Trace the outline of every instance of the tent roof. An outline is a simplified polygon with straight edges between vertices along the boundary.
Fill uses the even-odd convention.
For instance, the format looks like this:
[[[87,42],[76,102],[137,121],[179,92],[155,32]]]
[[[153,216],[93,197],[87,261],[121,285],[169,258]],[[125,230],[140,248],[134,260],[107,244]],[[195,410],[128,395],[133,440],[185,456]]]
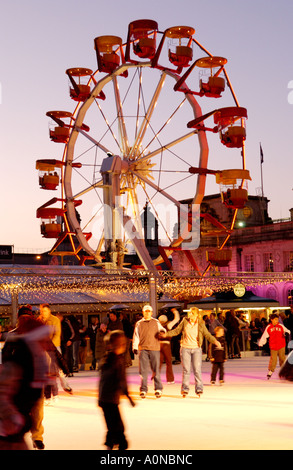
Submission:
[[[19,305],[29,304],[33,306],[38,306],[42,303],[48,303],[51,305],[71,305],[75,304],[91,306],[99,304],[101,309],[108,308],[113,304],[137,304],[144,303],[149,301],[149,293],[148,289],[141,289],[133,288],[134,284],[126,277],[117,275],[117,273],[112,276],[106,272],[92,267],[84,266],[64,266],[46,265],[42,266],[28,265],[0,265],[0,308],[9,306],[12,302],[12,293],[14,289],[17,295]],[[163,304],[174,301],[169,295],[163,295],[158,303]]]
[[[279,302],[273,299],[266,298],[260,297],[256,295],[250,291],[246,291],[242,297],[237,297],[233,291],[228,291],[226,292],[217,292],[212,296],[199,300],[193,302],[188,305],[190,306],[196,306],[202,309],[206,310],[216,308],[226,309],[233,308],[241,308],[272,307],[279,308]]]

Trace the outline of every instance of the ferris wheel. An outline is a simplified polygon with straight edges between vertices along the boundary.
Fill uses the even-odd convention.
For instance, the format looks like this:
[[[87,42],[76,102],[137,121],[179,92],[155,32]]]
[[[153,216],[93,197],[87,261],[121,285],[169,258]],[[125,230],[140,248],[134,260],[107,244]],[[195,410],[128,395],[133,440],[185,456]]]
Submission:
[[[135,250],[144,269],[155,271],[161,262],[169,263],[169,255],[175,250],[183,249],[190,251],[199,245],[199,237],[195,243],[191,233],[200,231],[200,220],[203,216],[209,224],[209,230],[223,237],[217,251],[223,261],[224,247],[233,229],[237,210],[244,207],[247,200],[246,183],[250,178],[245,161],[245,122],[248,112],[239,105],[225,68],[227,59],[210,54],[194,37],[195,31],[192,27],[178,26],[159,31],[157,22],[152,20],[136,20],[129,24],[126,43],[118,36],[98,36],[94,41],[98,67],[96,71],[81,66],[66,70],[71,98],[75,104],[73,111],[48,111],[53,126],[50,130],[50,140],[63,146],[62,155],[59,159],[38,160],[36,166],[39,171],[39,184],[42,189],[52,191],[61,189],[60,197],[53,197],[37,210],[37,217],[41,219],[41,232],[44,237],[57,239],[50,253],[62,256],[73,253],[83,262],[88,257],[98,264],[108,263],[113,267],[123,268],[125,252]],[[222,200],[234,213],[232,223],[225,227],[211,216],[200,214],[200,205],[205,194],[206,178],[211,174],[221,186]],[[219,134],[221,143],[227,148],[238,149],[240,154],[240,168],[227,170],[213,170],[209,168],[209,150],[208,137],[215,138],[214,134]],[[153,237],[152,227],[144,222],[147,209],[155,219],[159,242],[158,255],[154,260],[149,253],[147,240]],[[229,93],[230,106],[218,107],[222,95]],[[71,245],[71,252],[60,249],[66,240]],[[194,70],[199,72],[199,82],[194,77]],[[188,206],[181,201],[189,200]],[[191,237],[193,245],[188,245]]]

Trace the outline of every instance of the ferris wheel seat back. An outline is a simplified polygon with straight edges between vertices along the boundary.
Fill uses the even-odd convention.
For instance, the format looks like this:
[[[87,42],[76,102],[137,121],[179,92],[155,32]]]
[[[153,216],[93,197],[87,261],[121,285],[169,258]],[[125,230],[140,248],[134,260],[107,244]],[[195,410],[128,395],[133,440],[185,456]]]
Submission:
[[[224,92],[225,88],[225,79],[222,77],[217,77],[211,76],[213,77],[209,77],[207,82],[205,82],[202,78],[200,81],[200,92],[206,95],[204,96],[217,98],[221,96],[222,92]]]
[[[122,46],[122,38],[115,36],[110,36],[102,36],[95,38],[94,43],[97,57],[98,67],[100,72],[112,73],[120,64],[121,56],[115,51],[119,50],[121,55],[120,47]]]
[[[187,46],[177,46],[176,48],[176,52],[172,52],[169,48],[169,59],[172,64],[179,67],[187,67],[192,59],[193,53],[192,48],[191,48]]]
[[[227,147],[232,148],[241,148],[246,138],[246,131],[244,127],[240,126],[235,126],[233,127],[229,127],[226,132],[222,133],[221,140],[223,144]]]
[[[106,72],[107,73],[111,73],[119,66],[120,62],[120,58],[116,53],[113,53],[109,54],[104,54],[101,63],[101,67],[100,71]]]
[[[216,250],[209,251],[211,250],[206,251],[206,255],[207,261],[216,266],[221,267],[227,267],[229,264],[232,258],[232,250],[228,249],[216,249]]]
[[[39,177],[39,184],[42,189],[49,190],[56,190],[59,185],[60,180],[58,174],[46,174],[44,175]]]
[[[234,189],[229,189],[225,192],[221,193],[222,202],[227,206],[225,207],[236,209],[242,209],[246,206],[245,205],[248,200],[248,193],[247,189],[243,188],[238,188]]]
[[[61,233],[62,229],[61,224],[56,223],[52,222],[54,223],[43,223],[41,226],[41,233],[44,238],[58,238]]]
[[[82,84],[78,85],[78,90],[70,87],[70,97],[75,101],[84,101],[89,97],[91,93],[91,89],[89,85],[85,85]]]
[[[133,50],[136,55],[141,58],[147,58],[151,59],[155,56],[156,50],[156,40],[152,38],[141,38],[139,41],[133,44]]]
[[[56,127],[52,130],[50,130],[50,137],[53,142],[60,143],[67,143],[69,138],[70,130],[69,128],[63,127]]]

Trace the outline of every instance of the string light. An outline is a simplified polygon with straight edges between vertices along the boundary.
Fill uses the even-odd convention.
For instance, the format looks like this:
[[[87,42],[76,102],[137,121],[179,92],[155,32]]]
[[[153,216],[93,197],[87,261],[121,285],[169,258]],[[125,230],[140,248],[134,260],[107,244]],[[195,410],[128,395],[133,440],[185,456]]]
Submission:
[[[12,292],[23,293],[33,293],[46,296],[54,296],[61,293],[74,293],[77,298],[92,294],[98,297],[97,301],[107,302],[113,295],[117,296],[126,294],[134,297],[139,296],[147,297],[149,293],[149,277],[154,274],[146,270],[126,271],[99,272],[94,269],[89,272],[86,268],[77,272],[73,269],[70,271],[51,274],[41,270],[22,268],[10,271],[6,268],[0,268],[0,291],[10,296]],[[215,292],[229,291],[238,283],[244,284],[247,290],[259,286],[270,285],[283,282],[293,282],[293,273],[211,273],[204,277],[199,277],[197,273],[191,272],[158,271],[155,277],[156,281],[157,293],[178,300],[187,300],[192,297],[203,298],[210,296]]]

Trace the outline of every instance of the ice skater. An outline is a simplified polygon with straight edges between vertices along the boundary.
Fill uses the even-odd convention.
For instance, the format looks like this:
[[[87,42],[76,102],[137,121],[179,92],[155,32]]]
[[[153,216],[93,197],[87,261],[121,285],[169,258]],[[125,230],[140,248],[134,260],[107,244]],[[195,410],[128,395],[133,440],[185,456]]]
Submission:
[[[214,330],[215,338],[221,343],[221,347],[211,343],[209,346],[209,355],[212,366],[211,375],[211,385],[215,385],[216,381],[217,373],[219,370],[219,381],[222,386],[224,382],[224,364],[228,357],[228,350],[225,335],[224,326],[217,326]]]
[[[188,311],[187,315],[175,329],[161,335],[163,337],[172,337],[182,333],[181,342],[181,350],[180,350],[183,369],[181,392],[183,398],[187,396],[189,392],[191,366],[193,370],[195,381],[195,389],[196,397],[199,398],[203,392],[203,386],[201,370],[202,358],[202,345],[204,336],[209,342],[216,344],[219,348],[222,344],[213,336],[208,331],[203,320],[199,317],[199,310],[197,307],[193,307]]]
[[[158,319],[152,317],[153,311],[152,307],[149,305],[145,305],[142,310],[143,314],[143,318],[137,322],[134,329],[133,342],[133,350],[134,354],[139,354],[139,372],[141,377],[140,394],[140,398],[145,398],[148,390],[148,369],[150,364],[152,372],[152,379],[154,380],[155,396],[161,398],[163,387],[160,374],[160,345],[159,334],[160,332],[165,333],[166,331],[160,323]]]
[[[47,382],[48,374],[48,365],[46,351],[50,332],[49,328],[29,314],[21,314],[18,319],[17,328],[13,333],[8,335],[3,351],[2,364],[0,370],[0,450],[30,450],[24,436],[30,430],[33,437],[33,429],[36,425],[36,410],[42,410],[43,398],[43,389]]]
[[[279,323],[279,315],[274,313],[270,317],[270,323],[265,329],[258,343],[261,348],[267,341],[269,339],[270,354],[270,358],[267,376],[269,380],[276,368],[278,357],[280,368],[286,360],[285,350],[286,344],[286,339],[285,334],[291,332],[283,324]]]
[[[107,334],[105,338],[107,350],[99,366],[100,371],[99,392],[98,404],[102,408],[107,428],[107,433],[105,443],[107,450],[112,450],[116,445],[120,451],[128,449],[128,443],[124,431],[124,425],[119,411],[120,395],[126,395],[132,406],[136,405],[129,395],[126,377],[124,355],[126,348],[126,338],[124,332],[119,330],[113,330]]]
[[[166,378],[167,384],[175,384],[174,375],[172,364],[171,338],[163,340],[160,343],[160,371],[164,362],[166,363]],[[168,329],[168,319],[166,315],[161,315],[158,319],[162,326],[166,329]]]

